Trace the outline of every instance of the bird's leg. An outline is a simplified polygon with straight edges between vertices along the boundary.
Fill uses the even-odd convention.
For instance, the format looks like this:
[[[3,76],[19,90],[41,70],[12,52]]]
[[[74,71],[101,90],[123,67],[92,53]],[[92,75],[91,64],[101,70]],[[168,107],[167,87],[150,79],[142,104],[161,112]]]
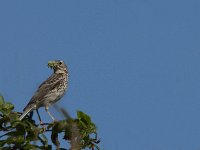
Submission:
[[[55,123],[56,120],[53,116],[48,110],[48,109],[47,105],[45,108],[46,111]]]
[[[37,108],[36,110],[40,123],[40,125],[43,125],[43,123],[39,114],[39,112]]]

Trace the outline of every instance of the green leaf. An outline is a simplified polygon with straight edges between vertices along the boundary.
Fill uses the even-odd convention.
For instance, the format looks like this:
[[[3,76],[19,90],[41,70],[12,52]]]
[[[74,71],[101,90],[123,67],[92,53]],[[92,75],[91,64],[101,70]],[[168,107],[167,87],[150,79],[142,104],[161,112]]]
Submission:
[[[10,120],[10,121],[12,124],[18,120],[18,113],[14,112],[12,114],[11,112],[8,116]]]
[[[4,146],[5,145],[7,141],[5,140],[0,140],[0,148]]]
[[[77,115],[78,119],[84,120],[84,122],[89,124],[90,122],[91,124],[91,120],[90,116],[89,116],[81,111],[77,111]]]
[[[52,132],[51,137],[52,142],[58,147],[60,144],[59,140],[58,139],[58,133],[56,132]]]
[[[14,105],[9,102],[7,102],[4,107],[6,109],[10,110],[14,109]]]
[[[67,124],[66,120],[63,120],[59,122],[55,122],[55,123],[52,129],[54,132],[58,132],[58,133],[65,129],[67,125]]]
[[[31,144],[27,144],[23,146],[23,149],[28,150],[37,150],[37,148],[38,146]]]
[[[4,99],[2,95],[0,95],[0,106],[4,104],[5,103]]]
[[[23,136],[18,136],[10,134],[11,135],[13,136],[8,137],[6,141],[8,142],[5,144],[16,144],[16,143],[20,144],[24,142],[24,140]]]
[[[9,115],[14,108],[14,104],[13,106],[12,104],[8,102],[9,103],[4,103],[1,105],[0,106],[0,113],[1,111],[3,115]]]

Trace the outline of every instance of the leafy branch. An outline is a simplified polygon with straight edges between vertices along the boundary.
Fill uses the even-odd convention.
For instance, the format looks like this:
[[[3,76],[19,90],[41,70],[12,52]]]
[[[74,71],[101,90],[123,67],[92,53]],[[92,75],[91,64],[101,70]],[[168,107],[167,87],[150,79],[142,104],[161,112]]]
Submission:
[[[69,149],[72,150],[79,150],[87,148],[94,150],[95,149],[99,150],[98,144],[100,141],[97,137],[96,126],[91,120],[90,116],[80,111],[77,111],[77,118],[72,118],[67,114],[65,110],[59,109],[67,119],[50,123],[45,123],[41,125],[36,124],[36,123],[32,118],[28,116],[21,121],[20,122],[19,117],[20,113],[14,111],[14,105],[8,102],[5,102],[4,98],[1,95],[0,98],[0,149],[5,150],[14,150],[19,149],[24,150],[35,149],[48,150],[52,150],[52,142],[56,147],[56,149],[65,150]],[[69,143],[69,148],[60,148],[60,142],[58,136],[63,134],[63,140]],[[48,139],[46,135],[47,131],[51,133],[51,140]]]

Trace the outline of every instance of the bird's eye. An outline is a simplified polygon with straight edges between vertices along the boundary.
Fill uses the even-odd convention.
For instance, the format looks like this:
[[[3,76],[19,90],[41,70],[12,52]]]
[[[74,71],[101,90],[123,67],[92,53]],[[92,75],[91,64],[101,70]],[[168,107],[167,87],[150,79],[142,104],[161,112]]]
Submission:
[[[59,65],[63,64],[61,63],[63,62],[59,62]]]

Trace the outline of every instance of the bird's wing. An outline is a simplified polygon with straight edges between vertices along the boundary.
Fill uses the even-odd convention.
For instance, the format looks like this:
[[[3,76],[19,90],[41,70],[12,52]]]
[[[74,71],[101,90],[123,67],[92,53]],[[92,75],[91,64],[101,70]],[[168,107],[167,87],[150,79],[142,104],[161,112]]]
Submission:
[[[28,104],[25,108],[26,109],[29,105],[34,104],[36,104],[42,100],[43,100],[44,97],[55,88],[59,85],[61,81],[60,79],[61,75],[59,74],[52,74],[50,77],[39,86],[37,91],[36,91],[34,95],[31,99]]]

